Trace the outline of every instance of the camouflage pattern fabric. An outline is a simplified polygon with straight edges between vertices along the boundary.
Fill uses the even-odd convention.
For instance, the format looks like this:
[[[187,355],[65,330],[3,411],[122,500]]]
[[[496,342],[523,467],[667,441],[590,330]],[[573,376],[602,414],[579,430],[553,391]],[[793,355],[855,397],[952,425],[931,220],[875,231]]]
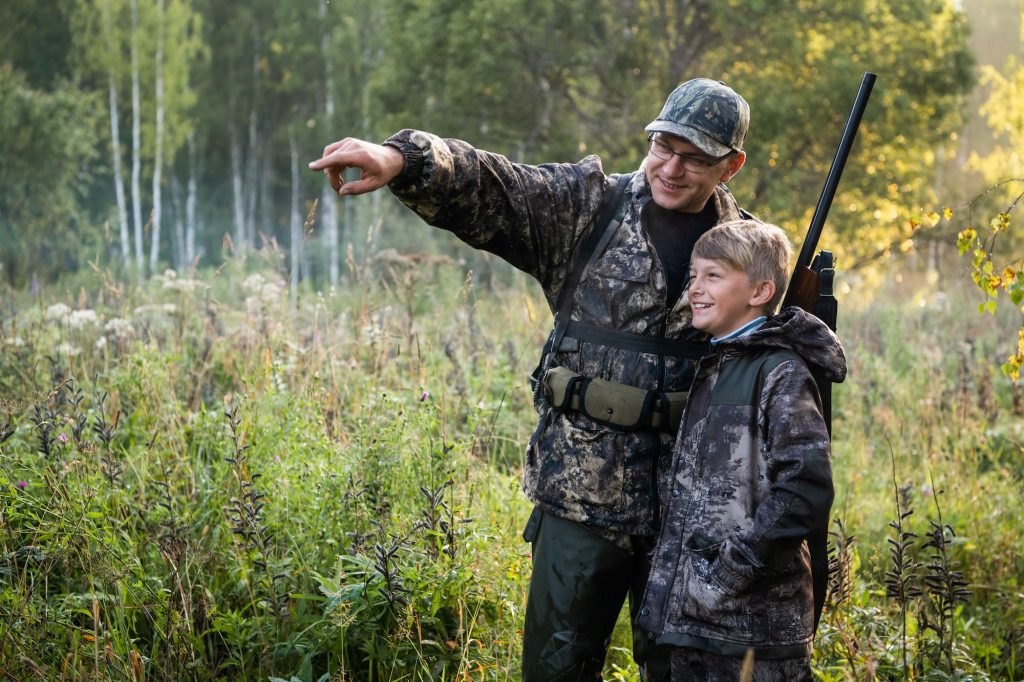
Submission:
[[[663,491],[668,501],[646,591],[636,624],[659,642],[702,649],[729,656],[742,656],[750,646],[759,658],[779,659],[809,656],[814,626],[814,613],[809,550],[804,540],[811,529],[826,523],[833,498],[828,434],[822,417],[819,396],[809,365],[831,381],[842,381],[847,367],[839,340],[822,322],[796,308],[787,308],[751,334],[724,342],[699,365]]]
[[[671,669],[670,676],[659,679],[651,677],[649,682],[736,682],[744,678],[751,682],[812,682],[813,678],[808,657],[774,660],[754,660],[751,677],[743,678],[743,659],[723,656],[704,651],[685,648],[678,648],[671,653]]]
[[[385,142],[406,154],[406,170],[389,185],[394,194],[428,223],[449,230],[473,247],[492,252],[537,279],[552,310],[566,278],[573,249],[613,181],[604,174],[598,157],[590,156],[575,164],[520,165],[457,140],[439,138],[421,131],[404,130]],[[675,436],[654,431],[622,431],[603,426],[578,413],[558,413],[545,408],[526,452],[523,484],[527,497],[546,512],[613,533],[650,536],[655,534],[656,478],[659,459],[667,464]],[[612,329],[675,339],[701,335],[686,326],[690,316],[685,297],[669,303],[664,269],[639,220],[651,193],[643,173],[637,173],[630,188],[630,201],[620,230],[574,292],[573,318]],[[686,390],[693,370],[688,361],[582,342],[577,351],[556,353],[550,366],[561,365],[585,375],[649,389],[669,391]],[[712,198],[720,222],[741,217],[740,209],[728,189],[720,184]]]

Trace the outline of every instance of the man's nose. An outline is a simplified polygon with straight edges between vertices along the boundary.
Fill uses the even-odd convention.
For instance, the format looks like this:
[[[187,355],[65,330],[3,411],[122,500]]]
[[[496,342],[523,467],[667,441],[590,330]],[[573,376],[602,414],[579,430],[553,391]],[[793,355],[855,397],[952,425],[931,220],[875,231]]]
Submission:
[[[674,153],[672,155],[665,163],[666,170],[673,175],[683,175],[688,170],[681,157]]]

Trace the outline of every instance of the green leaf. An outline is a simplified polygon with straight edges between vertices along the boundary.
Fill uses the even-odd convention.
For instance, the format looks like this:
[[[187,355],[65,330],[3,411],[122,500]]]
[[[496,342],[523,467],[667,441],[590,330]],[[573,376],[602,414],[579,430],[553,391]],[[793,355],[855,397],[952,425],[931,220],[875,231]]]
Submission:
[[[1019,281],[1012,282],[1007,289],[1007,291],[1011,301],[1015,306],[1020,307],[1024,299],[1024,286],[1022,286]]]

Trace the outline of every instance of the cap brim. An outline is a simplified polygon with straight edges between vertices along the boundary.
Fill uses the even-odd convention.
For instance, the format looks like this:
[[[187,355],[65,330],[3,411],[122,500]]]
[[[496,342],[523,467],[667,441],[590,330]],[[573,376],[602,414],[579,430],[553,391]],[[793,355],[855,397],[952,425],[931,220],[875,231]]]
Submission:
[[[655,120],[644,129],[648,132],[657,132],[670,134],[681,138],[691,143],[710,156],[715,157],[722,157],[734,151],[731,147],[722,144],[696,128],[680,125],[666,120]]]

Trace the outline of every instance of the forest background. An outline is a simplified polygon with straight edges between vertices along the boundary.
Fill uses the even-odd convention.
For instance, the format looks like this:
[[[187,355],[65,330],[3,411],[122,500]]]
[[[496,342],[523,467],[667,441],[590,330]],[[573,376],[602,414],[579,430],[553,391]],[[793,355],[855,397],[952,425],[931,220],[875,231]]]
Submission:
[[[1024,189],[1024,4],[1007,0],[729,2],[476,0],[450,1],[13,0],[0,6],[0,387],[0,673],[12,679],[515,679],[529,558],[517,534],[528,507],[518,490],[519,457],[533,418],[525,380],[551,319],[537,291],[520,272],[418,221],[386,192],[340,202],[304,164],[344,135],[379,140],[403,126],[431,130],[531,164],[600,154],[607,172],[633,171],[646,153],[644,130],[676,83],[700,75],[725,80],[752,103],[748,162],[731,185],[741,204],[786,229],[799,247],[863,71],[879,76],[821,244],[838,255],[841,335],[851,358],[851,380],[836,390],[837,521],[833,538],[834,581],[815,659],[821,679],[1024,679],[1024,570],[1019,566],[1024,396],[1016,379],[1024,356],[1019,200]],[[635,680],[622,623],[607,676]]]

